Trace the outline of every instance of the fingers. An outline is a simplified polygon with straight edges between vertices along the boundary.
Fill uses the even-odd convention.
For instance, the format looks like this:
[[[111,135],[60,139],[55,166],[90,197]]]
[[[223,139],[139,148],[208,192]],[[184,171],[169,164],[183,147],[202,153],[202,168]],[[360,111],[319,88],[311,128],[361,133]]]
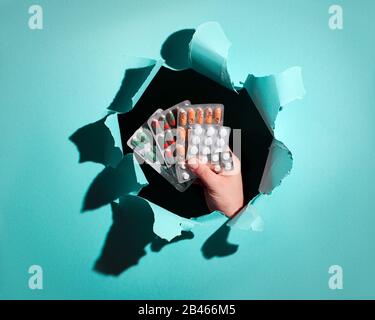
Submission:
[[[202,184],[206,186],[206,187],[214,188],[218,180],[218,178],[217,174],[212,171],[207,165],[199,162],[197,158],[192,158],[188,160],[188,165],[192,172],[201,180]]]

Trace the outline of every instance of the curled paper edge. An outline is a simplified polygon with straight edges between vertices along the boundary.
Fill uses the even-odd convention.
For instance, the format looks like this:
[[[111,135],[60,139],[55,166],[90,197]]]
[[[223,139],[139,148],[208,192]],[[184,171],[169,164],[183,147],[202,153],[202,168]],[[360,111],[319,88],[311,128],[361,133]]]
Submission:
[[[259,191],[263,194],[271,194],[274,189],[281,184],[282,180],[289,174],[292,168],[293,164],[293,157],[291,151],[281,142],[275,139],[274,139],[271,144],[265,167],[259,188]]]
[[[130,111],[134,107],[165,61],[161,59],[157,60],[146,58],[136,57],[132,57],[132,61],[126,63],[127,65],[120,87],[115,97],[108,108],[109,111],[113,111],[117,113],[124,113]],[[121,87],[129,85],[131,83],[132,85],[131,90],[125,90],[126,94],[121,94]]]
[[[275,127],[275,123],[280,107],[282,107],[297,99],[302,99],[306,92],[304,87],[301,68],[298,65],[285,70],[279,74],[257,77],[251,74],[249,74],[243,85],[249,94],[262,117],[272,134]]]
[[[227,67],[227,61],[229,49],[231,47],[231,43],[225,34],[219,23],[212,21],[201,24],[198,26],[189,45],[189,57],[190,67],[196,71],[221,84],[231,90],[236,91],[231,80]]]

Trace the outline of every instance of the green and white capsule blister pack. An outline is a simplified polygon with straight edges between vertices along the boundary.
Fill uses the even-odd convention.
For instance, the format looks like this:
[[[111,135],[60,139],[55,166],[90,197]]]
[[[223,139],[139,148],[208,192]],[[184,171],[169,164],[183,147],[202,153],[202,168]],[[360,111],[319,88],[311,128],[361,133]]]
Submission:
[[[136,156],[137,160],[141,159],[149,165],[163,177],[175,187],[178,191],[182,192],[186,190],[191,184],[185,183],[179,183],[176,176],[174,168],[170,168],[166,165],[164,160],[157,145],[152,133],[149,128],[147,121],[131,136],[127,142],[127,144],[133,151]]]

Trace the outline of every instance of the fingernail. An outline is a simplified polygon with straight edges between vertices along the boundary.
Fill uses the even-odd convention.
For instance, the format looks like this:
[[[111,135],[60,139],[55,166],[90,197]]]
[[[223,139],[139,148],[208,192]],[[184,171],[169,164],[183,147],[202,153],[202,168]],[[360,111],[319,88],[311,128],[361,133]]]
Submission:
[[[192,169],[197,169],[199,165],[197,159],[198,158],[190,158],[188,161],[188,166]]]

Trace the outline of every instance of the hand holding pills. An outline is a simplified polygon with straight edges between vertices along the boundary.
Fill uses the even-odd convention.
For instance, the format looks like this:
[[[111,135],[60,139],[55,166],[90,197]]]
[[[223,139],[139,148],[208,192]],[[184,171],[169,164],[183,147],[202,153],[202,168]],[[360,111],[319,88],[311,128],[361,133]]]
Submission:
[[[216,210],[223,212],[227,217],[232,217],[243,207],[244,203],[241,169],[239,160],[233,153],[231,157],[233,160],[233,170],[229,171],[223,171],[219,173],[215,173],[215,165],[210,165],[203,163],[199,157],[189,158],[188,165],[190,169],[200,180],[204,188],[206,201],[208,208],[213,211]]]
[[[195,179],[200,179],[205,189],[206,202],[210,210],[219,210],[229,216],[233,216],[243,205],[242,179],[239,160],[234,156],[229,148],[229,141],[231,128],[224,125],[224,105],[216,103],[196,104],[191,104],[189,100],[185,100],[165,110],[157,109],[142,127],[138,129],[128,141],[128,146],[142,159],[166,179],[178,190],[183,192],[192,184]]]

